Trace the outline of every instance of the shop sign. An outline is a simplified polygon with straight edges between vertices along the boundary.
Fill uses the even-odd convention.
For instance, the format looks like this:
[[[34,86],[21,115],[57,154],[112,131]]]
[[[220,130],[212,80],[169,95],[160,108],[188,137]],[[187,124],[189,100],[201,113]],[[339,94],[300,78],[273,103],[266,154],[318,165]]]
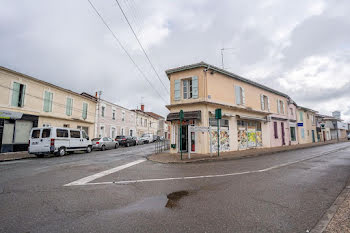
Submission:
[[[0,110],[0,119],[21,119],[23,115],[23,113],[15,112],[8,111],[4,110]]]
[[[298,128],[299,127],[303,127],[303,123],[297,123]]]

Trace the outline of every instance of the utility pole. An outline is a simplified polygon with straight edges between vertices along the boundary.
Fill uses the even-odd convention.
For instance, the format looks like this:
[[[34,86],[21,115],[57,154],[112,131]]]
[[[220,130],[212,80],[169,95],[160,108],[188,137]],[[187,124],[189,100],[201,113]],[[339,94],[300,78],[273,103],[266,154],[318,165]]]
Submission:
[[[236,48],[222,48],[221,51],[221,55],[222,69],[224,69],[224,50],[233,50]]]

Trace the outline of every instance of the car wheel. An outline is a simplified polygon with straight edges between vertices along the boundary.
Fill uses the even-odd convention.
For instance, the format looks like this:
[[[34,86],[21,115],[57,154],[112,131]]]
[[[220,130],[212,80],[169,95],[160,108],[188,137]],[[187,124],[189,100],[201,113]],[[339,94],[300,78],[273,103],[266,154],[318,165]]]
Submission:
[[[126,147],[129,147],[130,146],[129,141],[126,145]]]
[[[101,150],[104,151],[105,151],[105,145],[102,145]]]
[[[120,145],[116,143],[115,145],[115,149],[117,149],[119,146]]]
[[[86,150],[87,153],[90,153],[92,151],[92,147],[90,146],[88,146]]]
[[[66,153],[66,151],[64,147],[63,147],[59,148],[59,149],[57,153],[57,156],[64,156]]]

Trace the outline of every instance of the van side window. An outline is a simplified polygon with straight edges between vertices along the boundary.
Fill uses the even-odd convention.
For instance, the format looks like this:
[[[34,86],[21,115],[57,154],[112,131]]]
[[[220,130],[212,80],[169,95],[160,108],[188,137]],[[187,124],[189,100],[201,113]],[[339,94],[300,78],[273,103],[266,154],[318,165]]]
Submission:
[[[56,129],[56,136],[59,137],[68,138],[68,130],[62,129]]]
[[[70,133],[71,138],[80,138],[80,131],[71,130]]]
[[[88,135],[84,132],[86,131],[82,131],[83,138],[88,138]]]
[[[38,130],[33,130],[32,133],[32,138],[40,138],[40,129],[36,129]]]
[[[46,138],[50,137],[51,129],[43,129],[42,134],[42,138]]]

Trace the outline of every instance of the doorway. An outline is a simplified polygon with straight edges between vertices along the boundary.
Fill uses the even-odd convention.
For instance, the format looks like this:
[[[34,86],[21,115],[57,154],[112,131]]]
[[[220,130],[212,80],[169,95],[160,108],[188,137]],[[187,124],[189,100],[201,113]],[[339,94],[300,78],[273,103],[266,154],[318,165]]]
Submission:
[[[312,141],[314,144],[315,140],[315,133],[313,129],[312,131]]]
[[[281,122],[281,129],[282,135],[281,133],[282,137],[282,145],[285,145],[285,135],[284,122]]]
[[[181,126],[182,131],[182,135],[179,137],[181,137],[180,144],[181,142],[181,148],[182,152],[187,152],[188,150],[188,125],[183,125]],[[180,152],[180,148],[179,146],[179,150]],[[179,134],[180,135],[180,131]]]

